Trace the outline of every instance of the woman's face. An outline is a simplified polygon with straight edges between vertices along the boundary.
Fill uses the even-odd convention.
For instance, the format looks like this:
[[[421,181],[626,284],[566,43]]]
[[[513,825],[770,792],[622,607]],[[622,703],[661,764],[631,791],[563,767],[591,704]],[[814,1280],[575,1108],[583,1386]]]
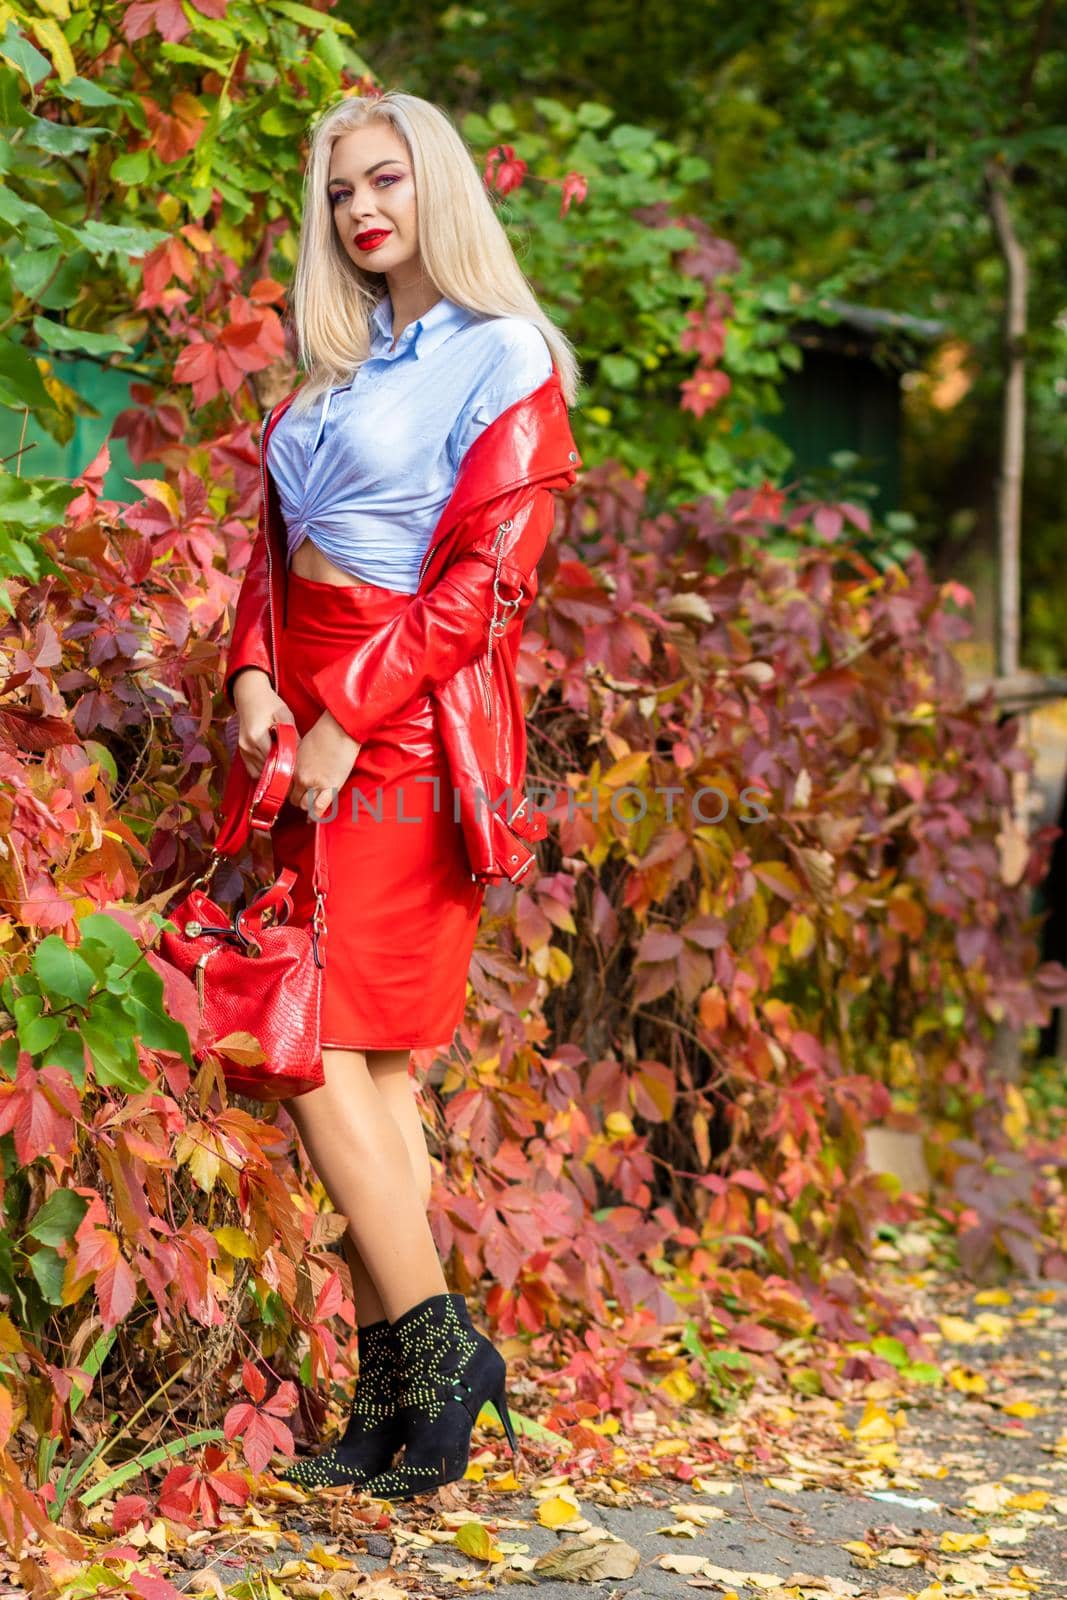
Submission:
[[[355,263],[368,271],[386,273],[396,282],[408,281],[413,275],[405,269],[394,279],[398,269],[421,268],[418,244],[416,196],[412,169],[404,141],[388,122],[376,121],[340,136],[334,143],[329,170],[328,200],[342,246]]]

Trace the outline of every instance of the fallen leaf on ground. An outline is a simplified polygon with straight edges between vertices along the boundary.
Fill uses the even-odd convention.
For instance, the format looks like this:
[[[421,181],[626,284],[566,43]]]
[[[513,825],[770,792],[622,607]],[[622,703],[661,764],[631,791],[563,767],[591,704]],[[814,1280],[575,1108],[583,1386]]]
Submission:
[[[532,1570],[543,1577],[571,1581],[583,1581],[594,1582],[604,1578],[622,1579],[631,1577],[641,1563],[639,1550],[624,1541],[612,1539],[599,1539],[593,1544],[581,1539],[565,1540],[554,1549],[537,1558]]]
[[[559,1496],[554,1496],[541,1502],[538,1508],[538,1520],[542,1526],[549,1528],[561,1528],[582,1517],[581,1511],[574,1503]]]
[[[705,1558],[700,1556],[670,1553],[659,1556],[654,1564],[665,1570],[688,1576],[702,1572],[705,1562]]]
[[[495,1543],[487,1528],[479,1522],[471,1521],[463,1525],[455,1534],[455,1546],[465,1554],[481,1561],[494,1562],[503,1560],[503,1553]]]

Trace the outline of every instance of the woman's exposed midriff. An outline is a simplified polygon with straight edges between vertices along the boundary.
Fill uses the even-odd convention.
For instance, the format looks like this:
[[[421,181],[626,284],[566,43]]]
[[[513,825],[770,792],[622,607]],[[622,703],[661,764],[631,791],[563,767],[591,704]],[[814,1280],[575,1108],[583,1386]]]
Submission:
[[[310,537],[305,537],[294,551],[290,564],[290,570],[296,575],[316,582],[346,586],[351,586],[360,582],[359,578],[336,565],[318,548]]]

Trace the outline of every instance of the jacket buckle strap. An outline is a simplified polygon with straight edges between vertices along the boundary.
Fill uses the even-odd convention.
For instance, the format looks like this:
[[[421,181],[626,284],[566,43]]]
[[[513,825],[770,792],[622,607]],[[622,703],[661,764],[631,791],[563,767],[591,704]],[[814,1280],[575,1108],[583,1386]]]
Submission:
[[[493,583],[493,613],[489,623],[487,656],[483,676],[487,719],[492,721],[492,656],[494,639],[505,632],[521,602],[521,594],[513,599],[507,599],[501,594],[499,585],[503,556],[503,536],[513,525],[513,519],[507,518],[499,524],[494,544],[498,552]]]

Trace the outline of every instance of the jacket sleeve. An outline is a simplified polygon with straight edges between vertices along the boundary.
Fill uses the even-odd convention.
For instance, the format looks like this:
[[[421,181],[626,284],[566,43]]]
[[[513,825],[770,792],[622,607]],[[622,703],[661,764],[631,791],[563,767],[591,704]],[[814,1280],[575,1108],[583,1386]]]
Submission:
[[[267,673],[276,689],[269,647],[269,579],[266,554],[266,542],[261,519],[260,531],[253,545],[244,577],[238,595],[229,644],[227,648],[223,682],[225,695],[233,706],[233,681],[244,667],[256,667]]]
[[[427,695],[453,676],[455,672],[488,648],[490,621],[496,616],[501,627],[524,613],[523,600],[536,591],[536,568],[555,524],[555,501],[551,488],[526,488],[522,499],[511,511],[503,553],[495,546],[496,524],[450,564],[436,584],[358,646],[311,676],[324,706],[352,738],[363,744],[376,726],[417,696]]]

